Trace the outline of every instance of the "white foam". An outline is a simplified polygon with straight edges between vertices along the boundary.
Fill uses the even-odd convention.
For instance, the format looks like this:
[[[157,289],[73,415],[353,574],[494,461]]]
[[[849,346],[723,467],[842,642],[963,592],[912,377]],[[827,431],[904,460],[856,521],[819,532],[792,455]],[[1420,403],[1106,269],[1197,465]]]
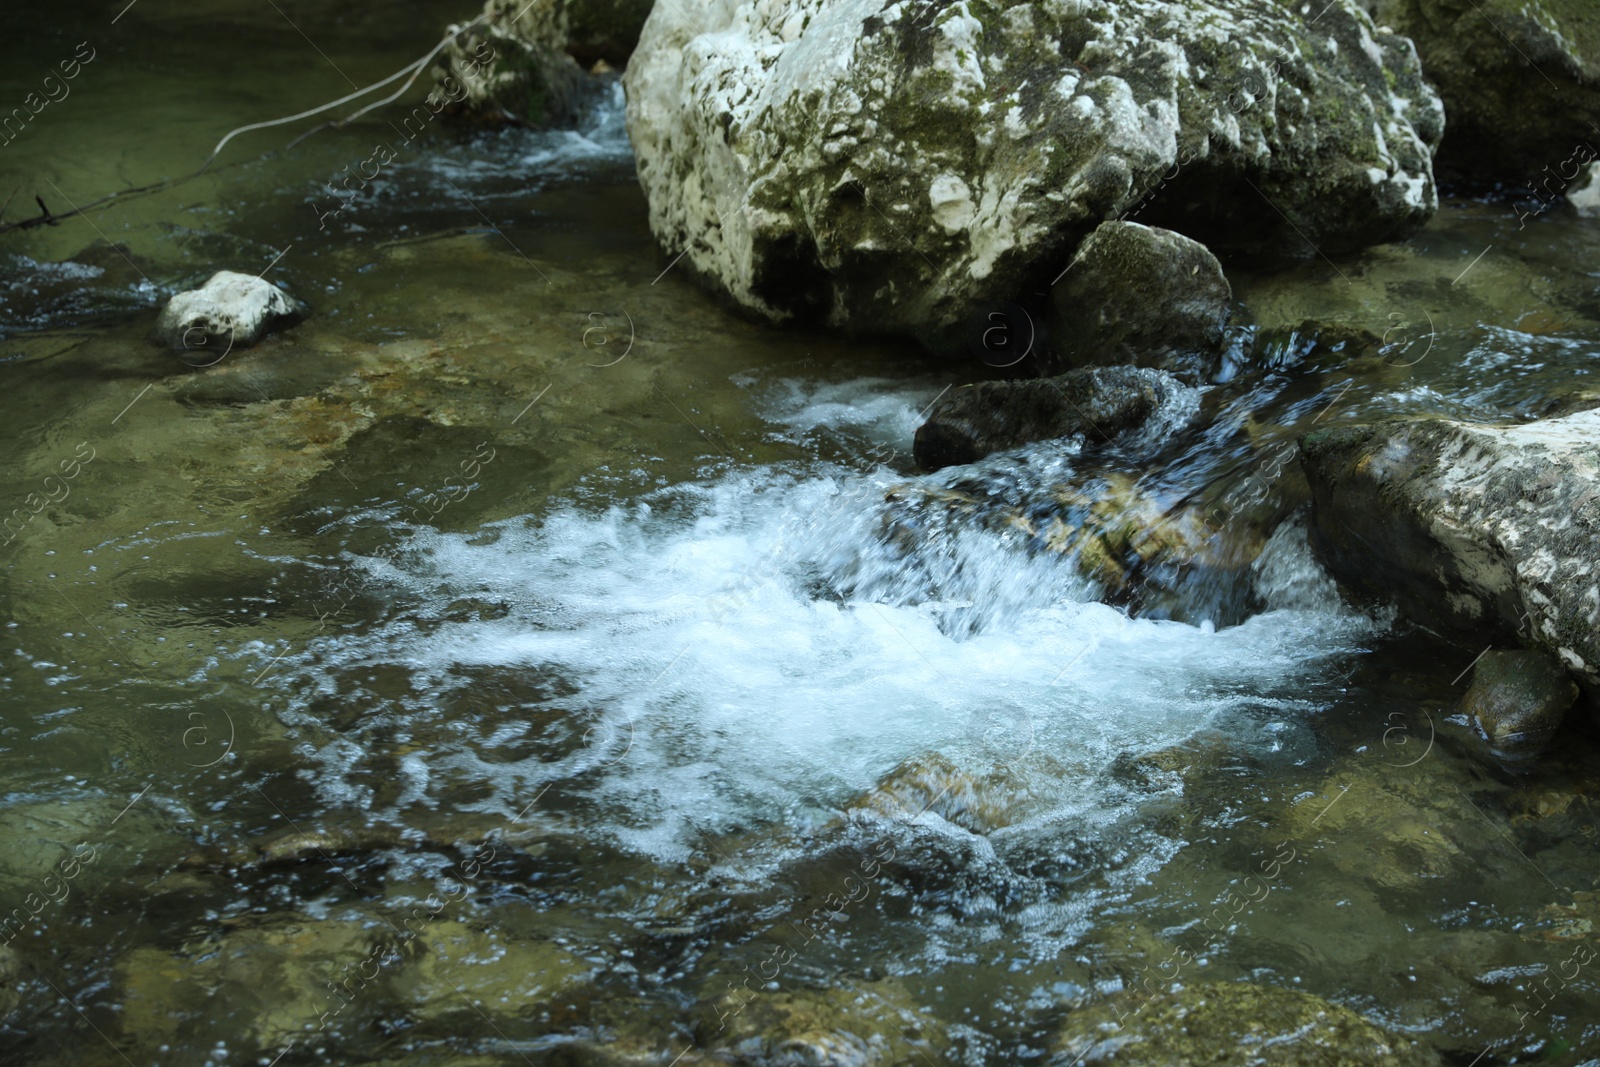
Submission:
[[[875,505],[892,476],[819,463],[803,478],[761,468],[659,492],[643,503],[596,512],[567,508],[545,519],[500,523],[493,538],[420,531],[396,564],[374,566],[421,608],[367,634],[318,642],[299,664],[314,675],[391,663],[409,670],[418,699],[391,707],[371,743],[389,746],[408,720],[437,717],[439,698],[483,667],[521,667],[566,679],[578,692],[550,701],[575,715],[602,716],[588,746],[557,761],[495,762],[472,740],[406,756],[408,799],[465,776],[494,786],[488,808],[510,814],[546,783],[587,797],[597,821],[584,829],[666,860],[682,859],[698,846],[698,830],[815,824],[904,760],[935,751],[978,773],[1019,753],[995,750],[974,726],[1000,720],[1030,752],[1015,764],[1050,804],[1016,814],[1019,824],[1105,826],[1132,813],[1131,801],[1106,792],[1102,775],[1119,755],[1172,744],[1248,704],[1297,719],[1312,710],[1301,691],[1331,657],[1357,650],[1373,625],[1322,597],[1282,593],[1272,614],[1217,632],[1173,622],[1130,620],[1118,610],[1088,601],[1082,579],[1056,558],[1029,559],[991,534],[970,530],[950,551],[963,580],[954,591],[913,595],[868,582],[846,598],[836,593],[841,573],[894,567],[876,538]],[[466,596],[505,601],[510,614],[494,621],[443,621],[436,606]],[[319,787],[349,802],[350,752],[341,744],[322,766]],[[1308,574],[1302,538],[1274,546],[1278,571]]]

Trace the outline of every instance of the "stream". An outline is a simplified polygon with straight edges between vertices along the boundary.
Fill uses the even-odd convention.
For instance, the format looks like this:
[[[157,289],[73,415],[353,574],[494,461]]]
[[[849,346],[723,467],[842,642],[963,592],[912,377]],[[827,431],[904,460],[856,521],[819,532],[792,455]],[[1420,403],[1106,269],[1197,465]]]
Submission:
[[[1397,414],[1526,420],[1587,389],[1600,362],[1600,224],[1558,208],[1522,223],[1512,202],[1453,196],[1419,237],[1349,257],[1228,266],[1238,303],[1233,359],[1196,393],[1201,418],[1143,457],[1039,443],[1001,461],[921,475],[909,454],[921,413],[947,388],[1001,373],[978,357],[938,360],[907,344],[760,326],[731,313],[651,238],[623,122],[621,80],[607,74],[576,131],[480,130],[440,120],[408,142],[383,110],[285,147],[313,122],[242,134],[203,176],[0,238],[0,420],[8,427],[0,569],[6,639],[0,653],[0,1063],[36,1065],[697,1063],[740,1021],[728,991],[863,997],[886,1022],[878,1063],[1041,1064],[1072,1012],[1141,983],[1241,981],[1317,994],[1466,1064],[1593,1063],[1600,1050],[1600,967],[1561,982],[1600,921],[1600,744],[1575,726],[1534,768],[1487,760],[1456,709],[1474,654],[1340,596],[1306,545],[1297,435]],[[96,57],[0,154],[4,222],[193,172],[228,130],[316,106],[398,70],[477,4],[405,0],[365,14],[304,2],[116,3],[9,12],[3,100],[18,100],[84,40]],[[1146,472],[1159,509],[1251,490],[1259,560],[1176,592],[1163,610],[1131,611],[1080,568],[998,524],[928,524],[897,540],[885,501],[908,486],[972,486],[1014,505],[1090,468]],[[254,348],[186,366],[151,335],[159,307],[219,269],[261,272],[311,305],[307,322]],[[381,141],[396,160],[334,216],[329,183]],[[1306,322],[1364,329],[1382,346],[1336,348]],[[73,459],[78,470],[37,514],[21,503]]]

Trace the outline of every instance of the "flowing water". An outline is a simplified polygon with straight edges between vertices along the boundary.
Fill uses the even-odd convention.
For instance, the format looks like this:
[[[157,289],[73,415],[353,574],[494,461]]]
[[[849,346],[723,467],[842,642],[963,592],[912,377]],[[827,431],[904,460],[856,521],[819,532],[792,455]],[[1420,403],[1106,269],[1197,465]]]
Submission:
[[[1236,980],[1312,992],[1431,1043],[1451,1062],[1582,1064],[1600,1056],[1600,969],[1578,962],[1600,920],[1599,751],[1581,717],[1535,769],[1486,763],[1455,710],[1474,651],[1441,645],[1378,608],[1345,604],[1307,551],[1295,435],[1399,412],[1524,419],[1585,388],[1600,356],[1600,227],[1557,209],[1520,228],[1512,204],[1455,198],[1416,240],[1349,258],[1229,269],[1242,305],[1233,358],[1194,398],[1199,421],[1148,449],[1040,446],[972,468],[919,476],[908,454],[920,413],[945,387],[995,373],[978,360],[936,361],[907,346],[764,328],[730,314],[649,238],[612,78],[575,131],[467,131],[441,120],[408,143],[383,111],[284,148],[308,123],[242,135],[205,175],[0,239],[3,358],[6,661],[0,687],[0,1062],[26,1064],[696,1062],[740,1026],[730,987],[776,998],[846,988],[894,1011],[881,1062],[1036,1063],[1073,1010],[1124,989]],[[305,3],[144,3],[14,15],[2,93],[18,102],[84,39],[96,55],[0,154],[8,221],[193,171],[228,129],[305,109],[398,70],[475,6],[409,1],[368,17]],[[978,489],[1023,512],[1050,486],[1140,470],[1159,507],[1248,495],[1238,526],[1261,556],[1143,610],[1004,523],[926,521],[898,537],[885,500],[921,486]],[[264,273],[312,305],[313,317],[284,336],[187,367],[150,337],[163,300],[222,268]],[[398,158],[337,214],[328,182],[388,142]],[[1320,344],[1308,319],[1370,330],[1382,348]]]

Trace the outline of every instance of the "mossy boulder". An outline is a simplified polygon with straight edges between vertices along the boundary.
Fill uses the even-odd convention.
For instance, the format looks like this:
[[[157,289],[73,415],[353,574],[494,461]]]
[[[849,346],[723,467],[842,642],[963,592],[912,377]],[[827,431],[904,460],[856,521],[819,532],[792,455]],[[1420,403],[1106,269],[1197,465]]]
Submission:
[[[913,450],[918,464],[928,470],[975,462],[987,455],[1036,441],[1087,435],[1098,443],[1142,427],[1164,407],[1171,413],[1163,428],[1168,432],[1187,421],[1197,406],[1195,392],[1163,372],[1133,367],[1082,368],[1053,378],[991,381],[960,387],[937,400],[915,435]]]
[[[1449,122],[1436,160],[1441,176],[1475,178],[1543,190],[1539,196],[1560,195],[1579,173],[1578,164],[1568,162],[1579,145],[1592,144],[1589,162],[1600,152],[1600,8],[1593,0],[1365,0],[1377,21],[1414,40],[1426,76],[1444,99]]]
[[[1496,756],[1514,760],[1534,757],[1549,742],[1579,694],[1564,666],[1547,652],[1532,650],[1486,652],[1475,664],[1472,684],[1462,700],[1461,711],[1469,716]]]
[[[1128,1064],[1143,1067],[1322,1067],[1422,1067],[1439,1063],[1437,1057],[1408,1038],[1383,1030],[1352,1011],[1308,994],[1242,982],[1238,983],[1201,983],[1150,995],[1134,989],[1069,1016],[1052,1048],[1051,1067]]]
[[[1415,621],[1466,646],[1517,645],[1548,651],[1592,693],[1600,683],[1600,432],[1600,409],[1514,426],[1473,425],[1440,419],[1395,420],[1369,426],[1314,433],[1301,438],[1302,460],[1312,488],[1312,546],[1333,575],[1356,595],[1394,602]]]
[[[666,255],[759,318],[870,334],[915,336],[936,349],[964,350],[971,326],[1002,305],[1047,292],[1085,238],[1101,224],[1147,206],[1160,225],[1224,250],[1329,255],[1413,234],[1437,209],[1430,157],[1443,129],[1443,112],[1407,39],[1381,30],[1350,0],[1309,7],[1268,0],[1191,0],[1170,4],[1107,0],[997,5],[981,0],[769,0],[748,4],[678,0],[654,7],[626,73],[627,119],[653,230]],[[1074,308],[1067,330],[1094,309]]]
[[[1070,327],[1060,331],[1059,354],[1073,365],[1126,363],[1140,366],[1201,373],[1213,366],[1224,342],[1224,330],[1231,311],[1232,290],[1216,257],[1202,244],[1172,231],[1124,221],[1102,223],[1083,243],[1065,273],[1051,291],[1058,319]]]

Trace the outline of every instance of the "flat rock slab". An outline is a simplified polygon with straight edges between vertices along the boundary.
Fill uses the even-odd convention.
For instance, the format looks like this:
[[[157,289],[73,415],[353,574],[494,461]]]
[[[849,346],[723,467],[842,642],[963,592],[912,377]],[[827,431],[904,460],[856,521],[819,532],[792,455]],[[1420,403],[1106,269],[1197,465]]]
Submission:
[[[1300,442],[1313,500],[1312,539],[1315,550],[1336,577],[1359,593],[1397,602],[1402,611],[1426,627],[1469,645],[1518,644],[1551,652],[1592,694],[1600,685],[1600,413],[1600,409],[1516,426],[1480,426],[1439,419],[1403,420],[1310,434]]]

